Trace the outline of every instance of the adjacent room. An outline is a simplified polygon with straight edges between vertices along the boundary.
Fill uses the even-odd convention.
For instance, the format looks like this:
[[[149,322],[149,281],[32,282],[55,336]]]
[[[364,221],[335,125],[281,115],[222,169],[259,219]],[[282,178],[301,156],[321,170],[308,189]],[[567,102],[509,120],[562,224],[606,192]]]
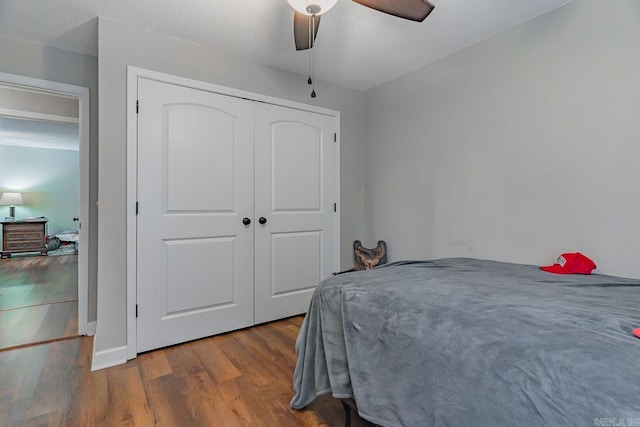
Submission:
[[[6,1],[0,9],[0,163],[0,214],[3,224],[45,224],[43,252],[8,253],[0,262],[0,414],[8,425],[203,425],[207,426],[600,425],[640,425],[640,267],[635,254],[640,252],[640,119],[640,3],[634,0],[448,1],[281,0],[218,2],[134,2]],[[24,321],[1,310],[17,283],[61,285],[55,305],[77,302],[63,334],[1,348],[26,324],[49,325],[48,314]],[[46,88],[76,101],[75,123],[4,114],[5,92],[16,88],[27,94]],[[33,271],[74,258],[63,273]]]
[[[78,230],[77,226],[79,169],[78,100],[14,86],[1,86],[0,91],[0,169],[2,173],[0,185],[3,191],[0,202],[5,211],[2,217],[2,227],[0,316],[3,329],[0,350],[64,338],[77,337],[78,289]]]

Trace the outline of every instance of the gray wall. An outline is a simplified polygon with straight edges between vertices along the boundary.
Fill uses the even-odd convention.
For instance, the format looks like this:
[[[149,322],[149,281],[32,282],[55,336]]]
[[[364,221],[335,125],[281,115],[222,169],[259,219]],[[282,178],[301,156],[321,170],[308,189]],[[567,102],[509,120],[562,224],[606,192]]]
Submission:
[[[351,264],[350,244],[353,240],[362,236],[364,229],[362,220],[364,215],[363,159],[364,112],[362,92],[318,81],[315,87],[319,97],[312,101],[304,76],[249,62],[210,47],[201,46],[143,30],[111,20],[99,18],[99,75],[100,146],[99,150],[100,174],[99,198],[100,202],[98,291],[99,291],[97,343],[93,351],[103,351],[126,345],[126,127],[126,67],[130,65],[275,97],[330,108],[341,112],[341,191],[342,227],[341,246],[343,268]]]
[[[61,96],[29,91],[7,86],[6,87],[0,86],[0,108],[21,111],[54,115],[73,118],[79,118],[79,103],[77,99],[73,98],[68,98]]]
[[[552,263],[559,253],[581,251],[594,259],[601,272],[640,278],[640,232],[640,73],[640,2],[633,0],[600,1],[578,0],[427,66],[365,93],[367,235],[371,242],[386,238],[392,260],[456,256],[467,256],[541,265]]]
[[[98,189],[98,122],[98,91],[98,69],[97,58],[67,51],[21,40],[0,36],[0,72],[13,74],[90,88],[90,129],[89,202],[90,226],[88,239],[89,243],[88,254],[89,263],[88,276],[89,285],[88,296],[88,321],[96,321],[97,309],[97,259],[98,212],[96,204]]]
[[[48,220],[47,226],[48,234],[54,234],[64,229],[76,228],[76,224],[71,220],[78,215],[78,151],[0,145],[0,188],[12,188],[4,182],[10,177],[11,182],[17,182],[24,183],[27,187],[21,190],[24,204],[16,206],[16,218],[20,219],[32,216],[45,216]],[[0,206],[0,219],[8,215],[8,206]]]

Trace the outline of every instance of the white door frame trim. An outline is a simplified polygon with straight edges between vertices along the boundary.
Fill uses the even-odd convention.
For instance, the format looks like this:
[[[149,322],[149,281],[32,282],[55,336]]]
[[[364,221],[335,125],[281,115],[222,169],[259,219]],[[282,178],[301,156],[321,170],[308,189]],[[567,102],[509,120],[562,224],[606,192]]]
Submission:
[[[78,212],[82,228],[86,231],[79,234],[78,272],[78,335],[93,335],[95,331],[95,321],[89,325],[88,318],[88,252],[89,248],[88,233],[90,229],[89,205],[90,201],[89,184],[90,114],[90,96],[88,88],[74,85],[0,72],[0,83],[33,88],[43,91],[72,97],[78,99],[79,103],[79,195]]]
[[[127,184],[126,233],[126,276],[127,298],[126,308],[127,318],[127,359],[134,359],[137,355],[136,305],[137,277],[137,220],[136,216],[137,186],[137,122],[138,78],[145,78],[186,87],[290,108],[317,113],[333,117],[340,123],[340,112],[332,110],[222,86],[132,66],[127,66],[127,167],[126,178]],[[338,207],[335,219],[336,246],[335,251],[335,271],[339,271],[340,261],[340,192],[340,166],[339,162],[340,140],[338,135],[335,150],[335,196]]]

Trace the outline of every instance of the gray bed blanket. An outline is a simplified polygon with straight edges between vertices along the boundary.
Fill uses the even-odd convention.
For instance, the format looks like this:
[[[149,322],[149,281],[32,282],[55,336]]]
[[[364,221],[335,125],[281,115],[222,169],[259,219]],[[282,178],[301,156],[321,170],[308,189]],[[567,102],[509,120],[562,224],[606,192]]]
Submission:
[[[640,327],[640,281],[601,275],[557,275],[544,272],[533,266],[462,258],[415,262],[397,262],[371,270],[339,275],[324,281],[316,289],[296,343],[298,360],[294,375],[295,395],[290,406],[298,409],[306,406],[320,394],[331,392],[335,398],[355,398],[361,417],[384,426],[559,426],[640,425],[640,340],[631,334],[632,329]]]

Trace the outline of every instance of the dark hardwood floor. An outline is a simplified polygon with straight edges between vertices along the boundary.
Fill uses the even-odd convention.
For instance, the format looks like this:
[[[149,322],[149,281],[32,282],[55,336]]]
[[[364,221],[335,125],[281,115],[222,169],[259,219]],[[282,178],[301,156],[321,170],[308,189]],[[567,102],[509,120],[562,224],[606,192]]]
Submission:
[[[294,343],[302,320],[300,316],[142,354],[126,364],[90,373],[92,337],[83,337],[0,352],[0,425],[7,426],[259,426],[343,426],[345,421],[342,404],[329,396],[322,396],[303,411],[295,411],[288,406],[293,394],[292,380],[295,363]],[[353,420],[353,427],[369,425],[361,420]]]
[[[0,426],[224,426],[344,426],[345,418],[341,403],[329,396],[322,396],[303,411],[293,410],[288,406],[293,394],[292,380],[295,363],[294,343],[302,320],[301,316],[146,353],[124,365],[94,372],[90,371],[93,337],[77,337],[77,256],[42,257],[36,256],[5,259],[0,262],[0,399]],[[352,416],[352,426],[359,427],[369,424]]]
[[[77,336],[77,267],[77,255],[51,256],[36,256],[16,256],[0,260],[0,350]]]

